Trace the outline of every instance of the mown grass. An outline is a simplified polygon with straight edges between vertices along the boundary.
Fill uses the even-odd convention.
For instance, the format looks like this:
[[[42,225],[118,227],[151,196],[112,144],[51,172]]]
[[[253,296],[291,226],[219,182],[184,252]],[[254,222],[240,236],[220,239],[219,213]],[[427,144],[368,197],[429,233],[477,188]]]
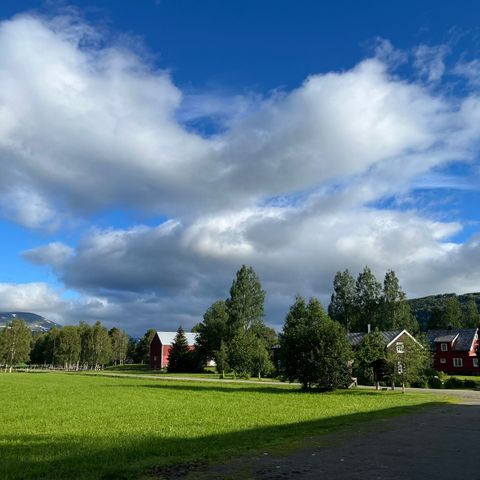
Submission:
[[[176,377],[217,379],[220,378],[242,380],[242,378],[234,377],[233,373],[228,373],[223,377],[215,371],[215,369],[211,367],[207,367],[203,373],[170,373],[163,371],[152,369],[149,365],[139,364],[128,364],[130,365],[112,366],[105,368],[102,372],[135,374],[150,375],[155,375],[161,377]],[[275,378],[263,377],[260,380],[256,377],[251,377],[252,380],[261,381],[276,382],[280,380]]]
[[[1,406],[0,411],[0,479],[113,479],[138,478],[161,465],[194,461],[213,461],[260,449],[264,451],[293,443],[300,439],[364,420],[397,414],[419,406],[439,401],[439,397],[429,394],[363,391],[345,391],[329,393],[302,393],[290,386],[159,381],[144,379],[100,377],[70,374],[40,374],[15,373],[0,375]]]

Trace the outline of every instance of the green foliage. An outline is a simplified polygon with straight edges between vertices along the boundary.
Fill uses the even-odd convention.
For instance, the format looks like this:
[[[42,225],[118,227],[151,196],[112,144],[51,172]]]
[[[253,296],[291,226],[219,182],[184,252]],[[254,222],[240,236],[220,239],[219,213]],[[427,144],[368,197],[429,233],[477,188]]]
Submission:
[[[452,297],[456,297],[461,304],[463,316],[461,325],[465,328],[474,328],[479,326],[475,324],[475,320],[474,302],[478,312],[478,305],[480,301],[480,293],[471,293],[463,295],[447,294],[442,294],[407,300],[412,312],[423,329],[434,328],[437,324],[444,325],[443,319],[438,320],[445,308],[447,300]]]
[[[125,331],[119,329],[115,327],[109,331],[109,335],[111,340],[112,348],[112,360],[115,365],[124,365],[126,360],[129,342],[129,339]]]
[[[444,305],[435,305],[432,310],[428,323],[428,329],[446,329],[450,327],[455,328],[463,328],[463,317],[464,317],[461,305],[457,297],[455,296],[451,296],[445,299]]]
[[[32,336],[32,332],[23,320],[15,318],[3,328],[0,334],[0,364],[5,365],[5,370],[9,369],[18,364],[28,362],[31,349]]]
[[[204,363],[213,359],[217,362],[216,353],[220,351],[221,343],[226,341],[228,337],[228,315],[226,307],[226,303],[223,299],[213,303],[204,314],[203,321],[195,326],[193,330],[198,334],[196,341],[196,346],[200,357]]]
[[[228,361],[228,351],[226,345],[224,341],[222,341],[218,350],[214,352],[214,355],[216,364],[216,368],[217,372],[221,374],[224,379],[225,373],[229,371],[230,369]]]
[[[355,325],[357,316],[356,299],[356,292],[355,281],[348,269],[343,272],[337,272],[334,279],[334,292],[331,297],[331,301],[328,308],[328,314],[332,319],[337,321],[344,326],[347,331],[350,331],[352,325]]]
[[[77,368],[80,360],[81,348],[81,340],[79,328],[74,326],[66,326],[59,330],[57,340],[56,353],[55,357],[57,362],[62,365],[67,369]]]
[[[157,467],[199,461],[224,461],[234,456],[264,452],[266,448],[291,445],[307,436],[322,434],[336,428],[350,426],[359,422],[382,418],[403,412],[408,408],[438,401],[435,395],[415,394],[402,395],[392,392],[340,391],[319,395],[297,393],[297,387],[287,386],[182,382],[126,378],[114,378],[60,373],[56,374],[0,374],[2,446],[0,452],[1,478],[30,480],[43,479],[115,479],[159,477]]]
[[[427,345],[421,345],[407,337],[403,339],[404,345],[404,352],[397,352],[396,348],[392,348],[388,350],[387,359],[393,367],[393,375],[392,379],[394,383],[405,384],[426,384],[428,375],[432,362],[432,357]]]
[[[290,381],[300,381],[304,389],[319,388],[323,390],[329,390],[345,386],[349,381],[348,363],[351,359],[351,350],[346,338],[345,330],[339,323],[331,320],[324,312],[319,301],[315,299],[310,299],[308,306],[302,297],[298,296],[290,309],[285,322],[283,332],[280,336],[280,342],[283,372]]]
[[[464,387],[464,382],[461,380],[455,377],[448,377],[444,384],[444,388],[449,389],[460,389]]]
[[[181,326],[177,329],[177,333],[169,351],[167,371],[171,373],[186,372],[193,370],[193,357],[186,338],[183,328]]]
[[[148,364],[150,360],[150,345],[152,340],[156,333],[156,329],[148,329],[142,338],[137,344],[136,350],[135,363],[144,363]]]
[[[388,270],[385,276],[379,314],[379,328],[384,331],[393,330],[401,330],[406,329],[411,333],[416,333],[419,329],[418,323],[411,313],[409,305],[406,301],[406,297],[400,285],[398,278],[393,270]]]
[[[355,327],[356,331],[366,331],[368,323],[374,328],[378,326],[380,321],[379,309],[381,300],[382,292],[381,284],[377,281],[373,273],[368,266],[365,266],[363,271],[357,277],[355,289],[356,289],[356,300],[355,304],[357,312],[357,317]]]
[[[32,349],[30,353],[30,359],[31,363],[37,365],[42,364],[46,364],[46,356],[45,354],[47,346],[47,340],[48,338],[46,333],[40,333],[35,335],[34,334]]]
[[[465,306],[464,317],[463,324],[465,328],[478,328],[480,325],[480,317],[477,304],[473,295],[469,295],[467,303]]]
[[[230,290],[230,296],[226,302],[226,309],[228,316],[229,336],[232,338],[237,335],[238,331],[245,332],[261,322],[264,314],[264,309],[265,291],[263,291],[258,277],[252,267],[247,267],[244,264],[237,273]]]
[[[372,385],[374,381],[374,371],[372,367],[372,363],[378,360],[386,358],[385,342],[379,331],[375,331],[374,333],[365,336],[359,346],[355,351],[353,369],[353,375],[358,378],[358,382],[363,385]]]

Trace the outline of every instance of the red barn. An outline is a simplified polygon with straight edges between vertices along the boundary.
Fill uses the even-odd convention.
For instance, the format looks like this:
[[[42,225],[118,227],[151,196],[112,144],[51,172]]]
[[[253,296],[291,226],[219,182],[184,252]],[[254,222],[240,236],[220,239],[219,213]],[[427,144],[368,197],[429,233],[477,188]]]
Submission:
[[[167,368],[168,363],[168,355],[177,333],[175,332],[161,332],[157,331],[153,338],[150,345],[150,364],[152,368],[157,369]],[[194,348],[196,335],[195,333],[185,332],[185,336],[189,346],[192,350]]]
[[[477,356],[478,336],[478,329],[449,329],[445,330],[430,330],[426,333],[430,344],[430,349],[434,354],[434,368],[438,371],[442,371],[449,374],[457,374],[480,375],[479,361]]]

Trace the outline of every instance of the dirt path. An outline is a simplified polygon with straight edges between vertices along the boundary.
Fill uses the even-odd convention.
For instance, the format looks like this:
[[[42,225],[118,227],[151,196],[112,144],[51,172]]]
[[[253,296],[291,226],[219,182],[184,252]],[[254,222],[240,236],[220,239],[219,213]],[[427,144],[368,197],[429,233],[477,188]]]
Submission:
[[[478,456],[478,445],[480,437],[480,392],[451,391],[447,393],[459,397],[459,403],[428,408],[411,414],[355,426],[350,429],[312,439],[308,447],[285,455],[262,455],[239,459],[223,465],[217,465],[202,473],[194,473],[188,477],[202,480],[227,479],[259,479],[263,480],[314,479],[378,480],[382,479],[423,480],[429,479],[447,480],[468,478],[472,480],[480,480],[480,470]]]

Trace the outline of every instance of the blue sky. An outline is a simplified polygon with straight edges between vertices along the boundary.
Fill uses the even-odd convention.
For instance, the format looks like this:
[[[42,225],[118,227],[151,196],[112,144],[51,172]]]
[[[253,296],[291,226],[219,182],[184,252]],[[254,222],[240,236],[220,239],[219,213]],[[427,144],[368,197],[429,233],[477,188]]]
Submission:
[[[0,165],[0,263],[0,310],[30,310],[64,323],[101,320],[139,335],[148,327],[175,329],[179,323],[190,329],[214,299],[226,297],[234,273],[243,262],[256,268],[267,291],[266,322],[279,328],[294,294],[315,295],[327,304],[334,272],[348,268],[355,274],[368,263],[380,279],[389,267],[397,272],[408,296],[480,290],[480,276],[473,267],[478,260],[479,142],[480,31],[476,23],[480,8],[473,2],[388,2],[244,1],[117,1],[37,2],[20,0],[0,4]]]

